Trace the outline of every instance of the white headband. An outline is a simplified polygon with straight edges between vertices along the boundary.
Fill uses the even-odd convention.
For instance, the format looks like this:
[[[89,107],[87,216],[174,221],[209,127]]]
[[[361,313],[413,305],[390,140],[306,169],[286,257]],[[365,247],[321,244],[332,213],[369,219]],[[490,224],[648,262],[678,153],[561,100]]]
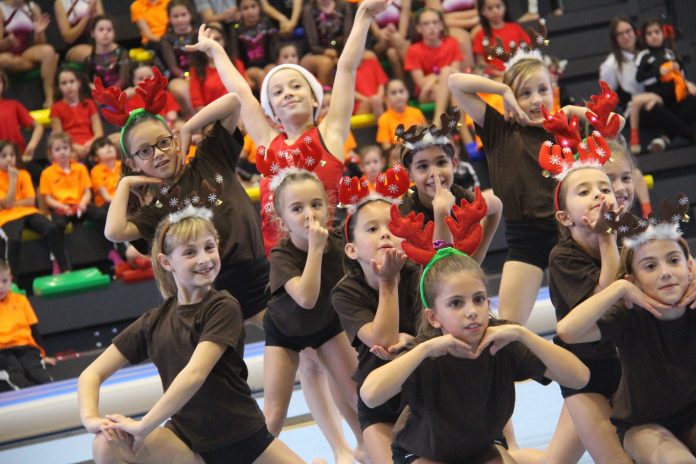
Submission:
[[[636,235],[624,238],[623,245],[626,247],[635,249],[649,241],[654,240],[676,240],[683,235],[677,222],[668,222],[670,223],[661,222],[663,223],[651,224],[642,232]],[[642,219],[642,221],[647,221],[647,219]]]
[[[273,75],[277,72],[284,69],[291,69],[300,73],[308,83],[318,104],[317,108],[314,111],[314,120],[316,121],[320,112],[323,96],[323,89],[321,84],[315,76],[310,73],[307,69],[295,64],[283,64],[274,67],[268,72],[263,81],[260,94],[260,103],[266,114],[271,117],[276,121],[279,121],[270,104],[268,83]]]

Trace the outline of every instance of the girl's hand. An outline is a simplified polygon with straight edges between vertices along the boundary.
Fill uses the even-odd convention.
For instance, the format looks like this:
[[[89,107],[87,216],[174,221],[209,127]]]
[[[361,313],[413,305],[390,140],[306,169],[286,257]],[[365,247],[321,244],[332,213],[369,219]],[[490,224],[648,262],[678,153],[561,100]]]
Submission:
[[[528,116],[519,105],[512,89],[508,87],[503,94],[504,112],[504,117],[507,122],[516,122],[522,125],[527,125],[531,122]]]
[[[666,310],[671,307],[662,303],[648,296],[634,284],[626,280],[624,280],[623,286],[624,300],[625,307],[631,309],[635,305],[637,305],[649,312],[657,318],[661,318],[661,310]]]
[[[128,437],[126,433],[120,430],[111,430],[107,427],[114,424],[112,421],[104,417],[94,417],[96,418],[89,419],[84,422],[84,426],[87,431],[92,434],[103,433],[107,441],[120,440],[118,441],[126,440]]]
[[[44,356],[42,359],[43,363],[50,366],[55,366],[57,363],[57,359],[54,357],[49,356]]]
[[[690,81],[686,81],[687,90],[690,95],[696,95],[696,84]]]
[[[279,34],[285,36],[291,36],[294,30],[294,26],[292,22],[287,18],[284,18],[279,21]]]
[[[404,350],[412,346],[414,342],[414,338],[412,335],[404,333],[399,333],[398,342],[387,348],[380,345],[374,345],[370,350],[370,352],[379,358],[388,361],[392,360],[400,354]]]
[[[196,44],[188,45],[185,46],[185,50],[188,52],[199,51],[204,52],[209,55],[212,50],[217,47],[222,47],[216,41],[211,38],[212,33],[212,29],[207,29],[205,24],[202,24],[199,29],[198,40]]]
[[[112,423],[105,425],[106,430],[120,431],[126,433],[132,437],[131,450],[134,454],[138,452],[144,440],[151,431],[145,428],[142,421],[137,420],[118,414],[112,414],[104,416]]]
[[[430,357],[438,357],[447,354],[460,358],[469,359],[474,359],[477,357],[469,345],[450,334],[440,336],[427,341],[428,353]]]
[[[583,224],[596,234],[601,234],[612,233],[614,230],[614,226],[623,213],[624,207],[622,206],[617,210],[613,209],[616,207],[613,203],[607,203],[606,199],[602,198],[598,215],[595,221],[591,221],[586,215],[582,217]]]
[[[27,145],[23,154],[22,155],[22,161],[26,163],[27,162],[32,160],[35,150],[36,147]]]
[[[161,184],[162,180],[158,178],[141,175],[136,175],[132,176],[127,176],[122,178],[120,182],[126,182],[131,190],[144,185],[152,185]]]
[[[490,354],[494,355],[501,349],[511,342],[519,340],[520,334],[520,330],[524,329],[523,327],[515,324],[506,324],[498,326],[488,327],[478,346],[476,353],[477,358],[490,344]]]
[[[16,180],[18,176],[18,169],[14,166],[8,165],[7,169],[8,177],[12,180]]]
[[[433,212],[438,215],[449,215],[451,210],[455,203],[455,198],[449,189],[443,188],[439,174],[435,172],[434,176],[435,190],[435,194],[432,201]]]
[[[328,237],[328,230],[324,227],[316,220],[312,220],[309,225],[308,236],[308,245],[309,249],[316,250],[324,250]]]
[[[386,9],[389,4],[391,4],[391,0],[365,0],[360,4],[359,9],[367,10],[365,11],[372,16],[376,15]]]
[[[374,259],[371,260],[371,268],[374,274],[382,281],[391,281],[397,278],[406,260],[406,255],[401,251],[394,248],[385,250],[384,255],[381,265]]]
[[[49,25],[51,20],[49,15],[46,13],[42,13],[33,23],[34,33],[39,34],[45,31]]]

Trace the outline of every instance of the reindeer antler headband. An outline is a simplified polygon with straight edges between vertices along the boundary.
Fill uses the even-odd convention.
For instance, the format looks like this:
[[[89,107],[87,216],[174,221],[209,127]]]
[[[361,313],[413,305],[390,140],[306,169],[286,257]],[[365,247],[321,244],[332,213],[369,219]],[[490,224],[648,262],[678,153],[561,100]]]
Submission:
[[[482,227],[480,222],[487,214],[487,205],[482,196],[480,189],[475,187],[475,200],[469,204],[463,198],[459,206],[455,205],[452,210],[453,217],[448,216],[445,220],[454,240],[452,245],[439,240],[433,242],[434,224],[431,220],[423,227],[424,217],[423,213],[416,214],[412,212],[405,217],[401,216],[397,206],[393,205],[391,211],[390,231],[396,236],[403,238],[402,247],[407,256],[415,262],[425,266],[420,278],[420,291],[423,307],[428,307],[423,288],[426,274],[436,262],[445,257],[455,254],[462,254],[471,255],[478,247],[482,238]]]
[[[92,93],[93,99],[105,106],[100,110],[105,119],[112,124],[122,127],[120,135],[120,146],[124,154],[128,155],[125,145],[124,136],[128,128],[138,115],[146,113],[160,120],[166,124],[166,120],[158,114],[165,106],[167,97],[164,91],[167,87],[168,81],[157,68],[153,67],[154,76],[139,83],[136,92],[143,100],[143,107],[135,109],[129,112],[127,108],[127,95],[118,87],[112,86],[105,88],[99,76],[95,79]]]
[[[349,212],[344,221],[344,237],[348,242],[348,231],[351,218],[357,209],[365,203],[371,200],[382,200],[390,202],[399,198],[408,191],[410,184],[410,180],[406,171],[399,163],[395,165],[378,175],[375,183],[374,192],[370,192],[369,183],[365,177],[361,178],[344,176],[340,181],[339,190],[339,207],[346,207],[350,208]]]
[[[310,147],[310,142],[306,142],[295,147],[277,151],[269,147],[260,146],[257,148],[256,163],[258,171],[266,177],[273,178],[269,186],[271,191],[275,191],[278,187],[288,175],[299,172],[301,170],[312,171],[318,167],[321,163],[322,154],[321,151],[314,152]]]
[[[623,246],[630,248],[637,248],[649,241],[654,240],[675,240],[682,236],[682,233],[679,226],[680,222],[688,222],[690,219],[687,213],[690,205],[688,197],[684,194],[680,192],[672,202],[666,199],[661,202],[661,215],[658,217],[651,213],[649,217],[644,219],[638,218],[631,213],[624,214],[617,229],[622,239]]]
[[[500,37],[496,37],[495,43],[491,44],[489,37],[484,37],[482,43],[484,47],[485,56],[487,61],[492,61],[497,58],[504,62],[507,70],[519,61],[526,58],[539,60],[543,62],[541,47],[548,46],[547,31],[545,19],[541,18],[539,21],[539,29],[537,30],[530,26],[527,30],[528,34],[531,39],[531,44],[528,49],[527,45],[523,40],[519,44],[514,41],[508,42],[509,51],[505,51],[505,47]]]
[[[414,125],[405,130],[404,125],[400,124],[396,127],[395,135],[398,140],[403,142],[401,157],[403,163],[405,157],[413,153],[427,148],[433,146],[440,146],[452,144],[449,135],[456,134],[461,126],[460,119],[460,111],[458,107],[452,107],[447,113],[443,113],[440,118],[441,123],[439,128],[434,125],[422,126]]]
[[[213,217],[213,212],[209,209],[201,207],[195,207],[190,205],[185,208],[174,213],[169,214],[162,222],[166,221],[162,227],[160,234],[159,241],[160,251],[164,254],[164,242],[167,234],[172,225],[176,224],[186,219],[192,218],[194,217],[206,220],[212,223]]]

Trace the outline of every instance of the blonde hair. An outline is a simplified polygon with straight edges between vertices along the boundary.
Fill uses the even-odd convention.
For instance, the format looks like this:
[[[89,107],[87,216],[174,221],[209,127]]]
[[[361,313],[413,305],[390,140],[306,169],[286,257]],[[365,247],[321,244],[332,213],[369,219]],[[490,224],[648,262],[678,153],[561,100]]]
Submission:
[[[528,79],[539,70],[542,69],[548,74],[550,80],[550,73],[545,63],[537,59],[531,58],[523,58],[518,61],[504,73],[503,83],[507,85],[512,89],[514,94],[516,95],[520,85]]]
[[[155,233],[151,249],[151,259],[156,281],[161,294],[165,299],[176,296],[178,292],[176,284],[171,272],[167,270],[162,266],[157,258],[159,254],[169,255],[179,244],[188,242],[195,239],[203,234],[209,234],[213,236],[218,243],[219,237],[214,225],[211,221],[197,216],[190,216],[182,219],[175,223],[171,223],[169,217],[160,222]]]
[[[52,150],[54,143],[58,141],[63,142],[72,147],[72,139],[67,133],[63,132],[52,132],[49,136],[46,145],[49,158],[50,160],[52,155]]]
[[[477,262],[472,258],[465,254],[453,254],[440,259],[431,266],[425,276],[422,287],[425,299],[429,305],[429,309],[432,311],[434,307],[434,302],[440,289],[440,284],[446,276],[452,275],[461,272],[472,273],[478,277],[486,286],[486,276]],[[422,312],[418,329],[418,341],[424,341],[428,339],[443,335],[442,330],[431,325],[425,314],[425,307]]]
[[[282,231],[282,218],[281,216],[283,204],[282,199],[282,195],[286,187],[293,184],[305,181],[312,181],[319,187],[327,209],[327,216],[330,217],[331,211],[329,205],[328,197],[323,184],[316,174],[312,172],[304,170],[299,170],[286,175],[274,190],[272,202],[274,211],[274,220],[276,223],[276,228],[280,231]]]
[[[636,164],[632,154],[630,152],[627,145],[624,137],[620,133],[616,138],[606,139],[607,143],[610,150],[610,154],[611,158],[606,162],[611,163],[616,161],[617,155],[627,160],[630,166],[632,172]]]

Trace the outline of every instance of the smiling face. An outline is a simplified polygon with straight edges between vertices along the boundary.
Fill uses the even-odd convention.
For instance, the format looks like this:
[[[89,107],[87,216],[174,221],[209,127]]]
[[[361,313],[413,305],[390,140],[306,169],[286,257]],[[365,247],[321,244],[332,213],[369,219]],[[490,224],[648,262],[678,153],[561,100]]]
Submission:
[[[628,158],[629,154],[612,152],[612,158],[603,165],[602,169],[607,175],[610,181],[617,203],[619,207],[623,206],[625,210],[630,210],[634,200],[635,194],[635,186],[633,180],[633,167]]]
[[[204,233],[187,241],[177,244],[173,250],[167,255],[160,253],[157,258],[160,263],[167,271],[171,272],[179,292],[184,292],[189,294],[198,290],[204,290],[212,286],[220,270],[220,260],[216,238],[211,233]]]
[[[450,189],[453,183],[454,169],[452,160],[447,154],[441,146],[433,146],[414,153],[409,168],[409,175],[411,179],[416,185],[421,203],[429,205],[434,197],[436,192],[436,187],[435,176],[439,177],[443,189]]]
[[[153,156],[145,161],[133,155],[143,148],[157,144],[164,139],[172,136],[168,126],[156,119],[147,119],[131,127],[127,134],[125,146],[129,154],[125,160],[129,167],[136,172],[164,180],[172,179],[179,171],[182,161],[178,152],[178,144],[175,138],[171,148],[165,150],[155,147]]]
[[[595,168],[582,168],[571,172],[564,180],[562,187],[565,191],[565,201],[561,202],[564,206],[564,210],[557,213],[560,223],[568,227],[585,227],[583,218],[587,218],[591,222],[597,221],[601,203],[603,199],[610,205],[616,205],[616,199],[612,190],[610,180],[602,170]]]
[[[357,260],[366,275],[373,273],[370,264],[373,259],[379,264],[383,262],[385,250],[395,248],[401,251],[401,239],[393,235],[389,229],[391,203],[379,200],[370,202],[361,207],[351,219],[353,228],[353,241],[346,244],[346,254],[350,259]]]
[[[485,283],[478,273],[470,271],[459,271],[451,274],[444,275],[437,285],[436,294],[432,307],[425,310],[425,314],[431,325],[442,330],[443,334],[450,334],[472,346],[477,346],[488,326],[489,316],[489,302]]]
[[[542,105],[549,111],[553,106],[553,95],[551,79],[548,70],[544,67],[539,67],[524,80],[517,85],[513,85],[517,102],[521,108],[528,116],[533,121],[537,122],[543,120],[543,114],[541,109]]]
[[[675,305],[683,296],[690,283],[691,263],[676,240],[652,240],[637,248],[631,260],[633,277],[637,286],[647,295],[668,305]]]
[[[314,110],[320,104],[316,100],[309,84],[301,73],[293,69],[281,69],[273,74],[268,82],[268,90],[271,107],[277,119],[283,124],[287,122],[295,121],[297,125],[302,125],[308,120],[312,120]]]
[[[6,144],[0,152],[0,171],[7,171],[9,166],[16,167],[16,155],[14,147],[10,144]]]
[[[284,226],[289,230],[289,234],[293,244],[298,245],[303,249],[308,245],[308,232],[310,224],[315,221],[325,227],[328,220],[328,209],[326,195],[320,181],[307,179],[294,182],[284,187],[280,193],[279,203],[281,207],[279,215]]]

